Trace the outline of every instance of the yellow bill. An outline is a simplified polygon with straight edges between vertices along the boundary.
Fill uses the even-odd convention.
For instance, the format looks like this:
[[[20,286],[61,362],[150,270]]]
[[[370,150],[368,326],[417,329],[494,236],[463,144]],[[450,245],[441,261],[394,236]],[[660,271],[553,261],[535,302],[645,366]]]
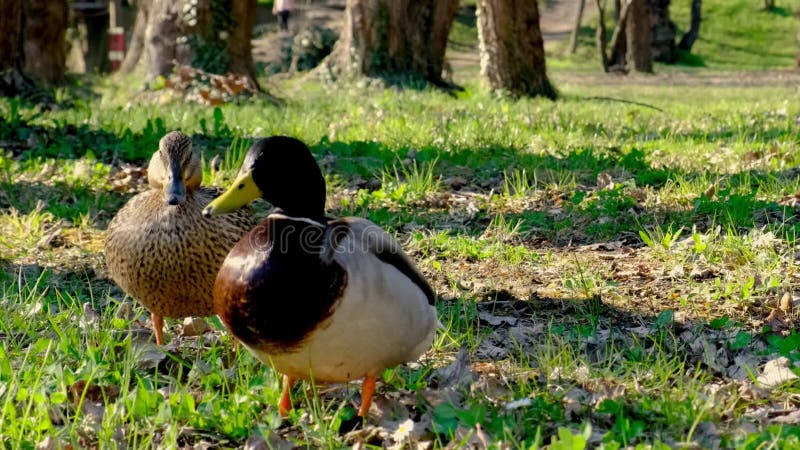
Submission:
[[[241,174],[227,190],[213,201],[209,203],[203,211],[203,216],[208,217],[215,215],[227,214],[235,211],[262,196],[262,194],[252,177],[252,171]]]

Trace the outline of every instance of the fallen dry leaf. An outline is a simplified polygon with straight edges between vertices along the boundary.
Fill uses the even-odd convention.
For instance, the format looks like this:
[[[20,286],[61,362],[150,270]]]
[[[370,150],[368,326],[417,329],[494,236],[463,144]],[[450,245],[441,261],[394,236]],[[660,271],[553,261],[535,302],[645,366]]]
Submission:
[[[574,387],[565,393],[563,399],[565,412],[568,419],[573,420],[579,417],[581,412],[583,412],[591,397],[587,391],[577,387]]]
[[[511,326],[515,326],[518,322],[518,318],[509,316],[496,316],[486,311],[480,311],[478,315],[479,315],[479,319],[485,322],[490,325],[495,326],[499,326],[503,324],[506,324]]]
[[[744,380],[739,387],[739,396],[746,400],[753,401],[762,400],[769,397],[769,391],[763,388],[759,387],[754,384],[749,380]]]
[[[611,175],[608,171],[603,171],[598,174],[597,178],[596,183],[598,190],[613,190],[615,186],[613,179]]]
[[[794,425],[800,424],[800,410],[794,410],[787,414],[775,417],[771,419],[774,423]]]
[[[134,340],[132,343],[132,352],[135,356],[135,360],[137,361],[137,367],[142,370],[147,370],[155,368],[160,362],[166,358],[165,350],[150,341]]]
[[[773,389],[783,384],[800,378],[790,369],[790,360],[785,357],[781,357],[768,361],[763,369],[762,374],[757,377],[757,380],[761,386],[769,389]]]
[[[467,180],[463,177],[459,176],[452,176],[444,179],[442,183],[449,188],[453,190],[459,190],[468,184]]]
[[[83,304],[83,312],[79,319],[78,324],[80,328],[85,329],[92,329],[96,327],[101,321],[101,317],[92,307],[91,303],[87,302]]]
[[[703,194],[706,198],[711,199],[715,198],[716,190],[716,185],[712,183],[709,186],[704,192]]]
[[[779,307],[781,311],[785,314],[790,314],[792,310],[793,304],[792,294],[788,291],[784,293],[779,302]]]
[[[466,348],[462,347],[458,352],[454,361],[449,365],[436,370],[432,376],[431,379],[436,381],[439,388],[446,388],[463,389],[468,387],[475,379],[475,375],[472,371],[470,365],[470,357]]]
[[[705,421],[698,424],[693,435],[693,439],[696,443],[700,444],[701,448],[708,449],[713,449],[715,450],[720,448],[722,439],[721,434],[714,423],[709,421]]]
[[[716,277],[718,274],[712,269],[709,267],[694,266],[688,276],[693,280],[698,281],[705,280]]]
[[[243,450],[292,450],[295,446],[293,443],[281,437],[276,433],[270,433],[266,440],[260,435],[254,435],[247,439],[243,447]]]
[[[186,317],[183,321],[180,336],[186,337],[199,336],[206,332],[211,330],[211,328],[208,324],[203,318],[195,317]]]
[[[83,380],[79,380],[69,387],[69,391],[70,397],[73,403],[77,406],[81,401],[81,397],[85,401],[97,403],[111,403],[115,402],[119,395],[120,391],[120,387],[115,385],[103,386],[95,384],[90,384]]]
[[[501,449],[508,448],[508,446],[503,446],[501,442],[492,441],[482,429],[481,425],[479,423],[473,428],[467,428],[460,426],[455,430],[453,438],[444,449],[487,449],[490,443]]]
[[[70,444],[63,444],[59,442],[51,436],[47,436],[47,437],[36,445],[35,450],[72,450],[73,446]]]

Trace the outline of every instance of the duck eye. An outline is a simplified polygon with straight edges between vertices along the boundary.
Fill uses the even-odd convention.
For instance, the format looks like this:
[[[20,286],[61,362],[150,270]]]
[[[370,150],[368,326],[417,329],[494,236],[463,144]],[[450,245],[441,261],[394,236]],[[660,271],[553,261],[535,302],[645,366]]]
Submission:
[[[238,186],[239,191],[240,190],[244,189],[245,186],[244,183],[240,183]]]

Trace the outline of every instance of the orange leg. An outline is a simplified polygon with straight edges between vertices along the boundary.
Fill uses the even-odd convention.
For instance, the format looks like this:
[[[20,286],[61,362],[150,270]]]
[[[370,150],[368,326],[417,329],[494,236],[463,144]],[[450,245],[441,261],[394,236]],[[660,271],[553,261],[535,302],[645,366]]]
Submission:
[[[154,313],[151,313],[151,321],[152,323],[157,345],[163,345],[163,332],[164,322],[163,317]]]
[[[291,378],[287,375],[283,375],[283,386],[281,399],[279,405],[279,413],[283,418],[287,417],[289,412],[292,408],[291,398],[290,396],[291,390],[295,382],[295,380]]]
[[[358,416],[365,417],[370,408],[373,394],[374,394],[376,382],[376,377],[373,375],[369,375],[364,378],[362,383],[361,398],[361,405],[359,409]]]

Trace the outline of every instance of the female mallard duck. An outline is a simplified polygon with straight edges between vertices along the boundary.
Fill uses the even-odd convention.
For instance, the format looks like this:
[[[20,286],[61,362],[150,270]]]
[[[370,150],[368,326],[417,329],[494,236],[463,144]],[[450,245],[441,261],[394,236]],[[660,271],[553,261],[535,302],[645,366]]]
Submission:
[[[388,367],[417,359],[432,343],[438,323],[434,292],[414,264],[392,237],[373,223],[360,218],[326,219],[324,212],[326,193],[325,181],[309,149],[300,141],[287,137],[271,137],[257,142],[249,149],[237,179],[231,187],[204,210],[206,217],[231,212],[261,196],[278,209],[236,244],[222,265],[214,287],[214,309],[231,333],[259,359],[284,375],[280,412],[284,416],[291,407],[289,392],[296,379],[312,379],[321,382],[341,382],[363,378],[359,416],[366,416],[375,386],[375,377]]]
[[[254,227],[256,222],[247,210],[209,220],[202,217],[201,213],[204,206],[219,195],[220,189],[200,186],[202,173],[199,159],[193,152],[190,137],[180,132],[172,132],[160,139],[158,151],[152,156],[148,169],[148,179],[151,189],[135,196],[119,211],[109,224],[105,246],[106,260],[110,277],[129,295],[140,302],[150,311],[157,344],[162,345],[163,317],[208,316],[214,314],[212,292],[217,273],[226,255],[245,233]]]

